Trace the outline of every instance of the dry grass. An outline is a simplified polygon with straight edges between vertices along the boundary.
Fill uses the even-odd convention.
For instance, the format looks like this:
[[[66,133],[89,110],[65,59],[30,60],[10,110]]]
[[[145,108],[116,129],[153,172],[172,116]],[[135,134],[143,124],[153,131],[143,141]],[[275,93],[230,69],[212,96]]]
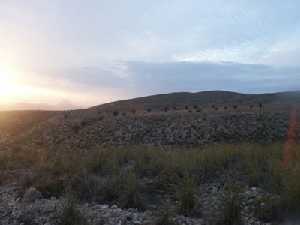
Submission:
[[[183,190],[179,196],[181,212],[186,215],[191,211],[194,205],[194,196],[199,193],[194,193],[194,187],[198,188],[203,182],[207,182],[212,179],[217,179],[221,174],[233,172],[238,173],[238,177],[233,178],[240,179],[250,186],[259,186],[270,192],[278,193],[289,210],[297,209],[300,202],[300,145],[294,146],[294,156],[286,166],[282,165],[283,153],[283,143],[263,145],[246,143],[248,144],[230,145],[222,144],[190,149],[172,149],[166,150],[156,147],[134,146],[133,147],[100,149],[88,152],[77,154],[70,152],[61,152],[57,154],[45,154],[41,152],[28,151],[26,152],[16,149],[0,156],[2,171],[30,167],[39,174],[26,183],[35,186],[47,196],[62,194],[71,188],[80,199],[112,202],[116,202],[125,207],[143,208],[143,195],[152,195],[153,189],[170,196],[176,197],[174,190]],[[152,187],[141,188],[145,179],[152,180]],[[193,177],[193,183],[185,182],[186,177]]]

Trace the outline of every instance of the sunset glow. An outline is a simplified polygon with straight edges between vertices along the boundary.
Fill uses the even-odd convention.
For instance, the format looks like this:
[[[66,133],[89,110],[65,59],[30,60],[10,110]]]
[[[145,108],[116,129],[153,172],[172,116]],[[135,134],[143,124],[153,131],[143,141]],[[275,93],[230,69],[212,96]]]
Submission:
[[[3,103],[9,103],[14,100],[15,100],[17,96],[21,95],[20,90],[20,88],[17,81],[18,76],[15,71],[11,71],[7,69],[0,68],[0,102]]]

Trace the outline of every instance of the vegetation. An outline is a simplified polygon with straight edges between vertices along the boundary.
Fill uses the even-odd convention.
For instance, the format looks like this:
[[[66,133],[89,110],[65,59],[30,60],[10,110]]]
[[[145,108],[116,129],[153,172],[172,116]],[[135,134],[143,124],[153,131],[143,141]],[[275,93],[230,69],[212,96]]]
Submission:
[[[178,194],[177,194],[179,205],[179,213],[185,215],[191,215],[197,204],[196,197],[196,186],[193,179],[190,177],[184,177],[184,178],[178,189]]]
[[[279,200],[269,199],[261,199],[261,204],[257,204],[257,215],[266,221],[280,210],[285,209],[290,211],[298,211],[300,203],[300,170],[299,145],[295,145],[291,150],[294,156],[287,164],[283,164],[284,144],[280,143],[264,145],[248,144],[231,145],[221,144],[202,147],[197,147],[184,150],[175,147],[168,149],[162,149],[158,147],[127,147],[98,149],[93,151],[75,154],[71,152],[62,152],[58,155],[53,152],[48,154],[43,151],[22,151],[16,147],[11,150],[1,154],[1,170],[4,171],[25,168],[30,168],[37,174],[22,182],[25,188],[32,186],[36,187],[46,197],[62,195],[67,192],[71,192],[83,201],[90,200],[104,202],[115,203],[125,208],[132,208],[143,209],[147,208],[153,198],[162,203],[167,199],[178,203],[177,208],[182,215],[194,215],[194,209],[200,207],[198,197],[201,196],[201,186],[203,182],[209,182],[223,175],[228,175],[227,181],[232,183],[232,178],[241,180],[244,185],[260,187],[269,192],[279,196]],[[239,220],[238,194],[229,194],[230,198],[226,200],[223,223],[228,224],[233,222],[227,218],[235,218],[234,222]],[[69,212],[65,214],[73,214]]]
[[[61,215],[59,215],[59,225],[88,225],[88,223],[84,216],[81,213],[76,207],[75,200],[71,198],[69,198],[65,204]]]
[[[225,205],[222,217],[220,221],[218,221],[218,224],[223,225],[240,225],[242,224],[241,219],[241,210],[240,201],[238,195],[235,193],[229,193],[228,192],[227,197],[225,200]]]

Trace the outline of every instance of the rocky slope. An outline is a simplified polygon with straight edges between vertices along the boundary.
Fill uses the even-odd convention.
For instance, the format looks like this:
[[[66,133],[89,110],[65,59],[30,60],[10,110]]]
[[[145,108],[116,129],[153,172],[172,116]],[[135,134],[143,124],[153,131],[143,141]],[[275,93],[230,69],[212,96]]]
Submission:
[[[60,224],[63,217],[63,211],[67,204],[67,199],[63,197],[59,198],[53,197],[49,199],[43,198],[41,194],[36,189],[32,187],[27,190],[24,195],[20,195],[20,187],[15,184],[5,185],[0,187],[0,224],[11,225],[18,225],[22,224],[29,225],[56,225]],[[90,225],[117,225],[147,225],[158,224],[163,211],[146,211],[142,212],[135,209],[122,209],[115,205],[107,205],[92,203],[82,203],[75,205],[76,209],[87,222]],[[202,218],[194,218],[177,215],[170,216],[170,221],[174,224],[196,225],[217,224],[217,219],[220,219],[224,202],[225,194],[223,187],[216,183],[211,183],[203,188],[203,195],[199,201],[201,201],[201,210],[204,212]],[[253,211],[256,203],[261,199],[272,196],[257,187],[251,187],[240,194],[242,213],[242,220],[244,225],[269,225],[272,223],[264,223],[256,218]]]
[[[166,95],[160,95],[106,104],[88,109],[62,112],[39,123],[16,138],[21,144],[26,143],[33,144],[37,147],[52,149],[87,149],[103,145],[138,145],[142,144],[153,145],[195,145],[219,142],[226,142],[261,141],[268,142],[285,139],[287,133],[290,111],[297,106],[300,101],[300,95],[296,93],[288,93],[257,95],[245,95],[229,92],[202,92],[194,94],[184,93],[177,93]]]

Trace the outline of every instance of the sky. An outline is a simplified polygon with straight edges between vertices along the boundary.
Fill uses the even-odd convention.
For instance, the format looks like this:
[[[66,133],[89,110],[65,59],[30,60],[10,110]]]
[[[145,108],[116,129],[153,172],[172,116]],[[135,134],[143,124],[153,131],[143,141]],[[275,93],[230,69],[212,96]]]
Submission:
[[[62,109],[87,107],[116,100],[161,93],[185,91],[226,90],[248,93],[257,93],[300,90],[300,1],[296,0],[212,0],[208,1],[202,0],[154,0],[150,1],[132,0],[53,0],[49,1],[33,0],[0,0],[0,107],[34,107]]]

